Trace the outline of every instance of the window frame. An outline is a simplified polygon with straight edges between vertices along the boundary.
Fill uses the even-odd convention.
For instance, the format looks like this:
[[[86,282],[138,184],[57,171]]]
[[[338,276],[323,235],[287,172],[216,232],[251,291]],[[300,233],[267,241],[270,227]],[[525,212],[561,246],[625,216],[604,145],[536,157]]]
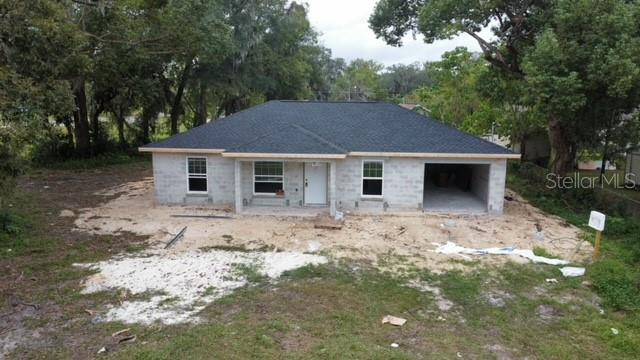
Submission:
[[[370,198],[379,199],[383,198],[384,194],[384,184],[385,182],[384,177],[385,167],[384,160],[380,159],[363,159],[361,163],[361,179],[360,183],[361,187],[361,192],[360,194],[362,198]],[[370,162],[378,163],[382,163],[382,177],[364,177],[364,167],[365,163],[372,163]],[[364,194],[364,180],[381,180],[381,191],[380,195],[376,195]]]
[[[209,187],[208,186],[208,158],[204,156],[186,156],[186,176],[187,194],[208,194]],[[197,174],[193,173],[193,174],[189,172],[189,159],[204,159],[205,163],[205,174]],[[189,182],[190,178],[194,178],[205,179],[206,191],[196,191],[190,190],[190,184]]]
[[[254,160],[252,168],[252,191],[253,195],[258,196],[277,196],[277,193],[257,192],[255,190],[255,186],[256,182],[261,183],[281,183],[284,191],[284,161],[274,160]],[[267,162],[276,163],[280,163],[282,168],[282,175],[276,175],[270,177],[281,177],[282,179],[280,182],[276,181],[256,181],[256,176],[255,169],[257,161],[262,163]],[[264,175],[257,175],[260,176],[266,176]]]

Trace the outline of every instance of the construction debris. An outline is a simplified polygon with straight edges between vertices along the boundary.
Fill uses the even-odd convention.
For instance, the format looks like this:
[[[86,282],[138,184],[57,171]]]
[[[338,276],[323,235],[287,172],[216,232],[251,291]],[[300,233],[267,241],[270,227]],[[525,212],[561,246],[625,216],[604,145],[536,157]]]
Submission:
[[[319,229],[338,230],[342,229],[344,223],[344,219],[340,220],[336,220],[330,217],[322,216],[324,217],[317,217],[315,221],[314,222],[314,228]]]
[[[131,335],[124,337],[118,340],[118,344],[131,343],[136,341],[136,336],[134,335]]]
[[[307,252],[312,253],[316,253],[320,250],[322,246],[320,242],[318,241],[309,241],[308,244],[307,248]]]
[[[60,212],[59,216],[62,217],[74,217],[75,215],[75,214],[72,210],[64,209]]]
[[[552,265],[563,265],[568,264],[568,261],[557,259],[553,259],[535,255],[532,250],[517,249],[513,247],[491,248],[479,249],[462,247],[452,242],[447,242],[446,244],[442,245],[438,243],[433,243],[436,247],[435,252],[443,254],[455,254],[478,255],[514,255],[526,258],[534,262]]]
[[[564,268],[560,268],[560,270],[563,276],[568,277],[574,277],[583,276],[585,273],[585,268],[581,267],[562,267]]]
[[[164,249],[168,249],[170,247],[179,239],[183,236],[187,229],[186,225],[172,240],[167,243]]]
[[[219,219],[229,219],[233,218],[231,216],[217,215],[207,215],[187,214],[172,214],[171,217],[180,218],[198,218]]]
[[[130,332],[130,328],[126,328],[124,329],[123,329],[113,333],[112,336],[112,337],[116,337],[120,335],[122,335],[126,333]]]
[[[407,320],[403,318],[397,317],[391,315],[387,315],[382,318],[382,324],[384,324],[388,323],[395,326],[401,326],[405,324]]]

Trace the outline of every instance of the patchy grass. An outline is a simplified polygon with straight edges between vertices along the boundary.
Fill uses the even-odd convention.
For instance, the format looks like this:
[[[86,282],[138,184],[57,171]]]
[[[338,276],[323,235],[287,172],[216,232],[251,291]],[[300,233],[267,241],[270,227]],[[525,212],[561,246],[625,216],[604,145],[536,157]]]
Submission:
[[[456,304],[449,312],[438,312],[432,295],[407,287],[395,277],[365,266],[353,271],[353,266],[334,264],[301,268],[285,275],[279,284],[265,287],[247,287],[218,301],[205,310],[206,323],[186,328],[176,327],[165,328],[163,332],[142,336],[146,343],[127,347],[117,354],[117,358],[167,359],[188,353],[191,358],[260,359],[301,358],[319,359],[334,358],[407,359],[424,358],[456,358],[459,352],[463,357],[490,358],[505,354],[514,358],[530,356],[552,359],[577,358],[634,358],[640,342],[640,329],[635,318],[622,317],[616,313],[600,313],[597,301],[590,289],[582,285],[580,279],[563,279],[557,284],[545,284],[545,277],[559,276],[557,268],[551,266],[510,264],[501,268],[484,268],[469,273],[453,272],[441,274],[423,273],[421,278],[440,287],[445,297]],[[386,313],[406,318],[408,322],[402,328],[381,324],[380,320]],[[505,305],[500,307],[492,305],[486,300],[489,293],[504,297]],[[543,319],[537,310],[543,305],[551,314]],[[621,330],[618,336],[611,334],[611,327]],[[396,349],[389,347],[393,341],[401,346]]]
[[[549,258],[560,258],[556,256],[547,251],[545,248],[537,246],[535,246],[532,251],[533,251],[534,255]]]
[[[536,358],[543,359],[598,358],[635,359],[640,345],[640,314],[636,311],[637,271],[630,266],[637,258],[634,237],[638,233],[627,219],[610,221],[605,235],[604,260],[588,267],[587,275],[594,286],[582,285],[583,278],[563,278],[555,266],[511,263],[500,267],[488,267],[475,262],[464,272],[433,273],[407,265],[403,257],[390,254],[379,259],[383,265],[403,271],[380,271],[370,264],[345,260],[319,266],[308,266],[286,273],[276,282],[264,281],[252,266],[238,267],[237,272],[253,283],[207,306],[201,315],[204,321],[196,325],[146,326],[96,322],[86,310],[99,314],[109,305],[137,298],[128,293],[115,291],[80,295],[81,281],[90,271],[71,266],[76,262],[94,262],[131,249],[138,250],[142,239],[126,234],[112,237],[73,232],[73,218],[58,218],[60,209],[93,206],[105,199],[91,195],[97,190],[127,180],[129,176],[149,175],[147,164],[125,164],[100,172],[58,172],[24,180],[24,185],[16,196],[15,214],[24,219],[19,237],[2,239],[0,253],[11,247],[14,254],[0,256],[0,266],[7,271],[0,282],[3,305],[0,314],[21,313],[7,326],[22,329],[24,342],[9,358],[93,358],[100,347],[107,346],[109,357],[124,359],[218,358],[223,359],[381,359],[458,358]],[[448,312],[439,310],[434,293],[418,291],[405,285],[412,278],[441,289],[442,296],[455,304]],[[131,344],[119,344],[110,334],[128,327],[138,340]],[[381,318],[389,313],[409,320],[402,328],[381,323]],[[40,304],[40,311],[24,305],[11,306],[15,300]],[[559,212],[562,205],[545,198],[546,205],[554,204]],[[545,278],[558,278],[557,284],[546,283]],[[69,186],[75,189],[75,197],[68,196]],[[582,212],[574,218],[584,223]],[[611,333],[611,327],[619,330],[618,336]]]
[[[234,269],[234,274],[239,277],[246,279],[250,283],[258,283],[266,281],[268,277],[260,273],[257,265],[238,264]]]

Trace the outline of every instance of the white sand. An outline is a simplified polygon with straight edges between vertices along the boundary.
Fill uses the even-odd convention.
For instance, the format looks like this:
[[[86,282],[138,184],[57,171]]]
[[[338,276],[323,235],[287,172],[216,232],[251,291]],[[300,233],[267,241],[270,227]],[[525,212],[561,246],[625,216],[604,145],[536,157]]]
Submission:
[[[246,275],[237,269],[241,266],[251,267],[261,274],[273,279],[278,278],[283,272],[311,264],[321,264],[327,261],[326,257],[295,252],[245,252],[213,250],[211,251],[195,251],[175,253],[159,253],[136,257],[120,257],[93,264],[78,264],[76,265],[100,271],[86,279],[84,293],[90,293],[120,289],[126,289],[132,294],[150,294],[150,297],[141,300],[125,301],[119,306],[113,307],[98,319],[102,321],[120,321],[126,323],[137,323],[150,324],[158,321],[165,324],[172,324],[198,321],[198,313],[208,304],[238,288],[247,284]]]

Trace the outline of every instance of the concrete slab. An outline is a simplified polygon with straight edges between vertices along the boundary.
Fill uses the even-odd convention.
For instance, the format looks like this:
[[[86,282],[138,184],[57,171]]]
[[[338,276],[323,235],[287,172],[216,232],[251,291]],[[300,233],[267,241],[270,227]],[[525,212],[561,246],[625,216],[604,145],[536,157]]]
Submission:
[[[307,207],[290,207],[268,206],[261,206],[251,205],[243,207],[242,215],[269,215],[276,216],[299,217],[313,217],[321,215],[329,215],[329,206]]]
[[[430,212],[464,214],[472,214],[487,213],[487,207],[486,203],[471,192],[465,192],[454,186],[444,187],[437,187],[430,182],[426,182],[423,201],[423,207],[426,212]]]

